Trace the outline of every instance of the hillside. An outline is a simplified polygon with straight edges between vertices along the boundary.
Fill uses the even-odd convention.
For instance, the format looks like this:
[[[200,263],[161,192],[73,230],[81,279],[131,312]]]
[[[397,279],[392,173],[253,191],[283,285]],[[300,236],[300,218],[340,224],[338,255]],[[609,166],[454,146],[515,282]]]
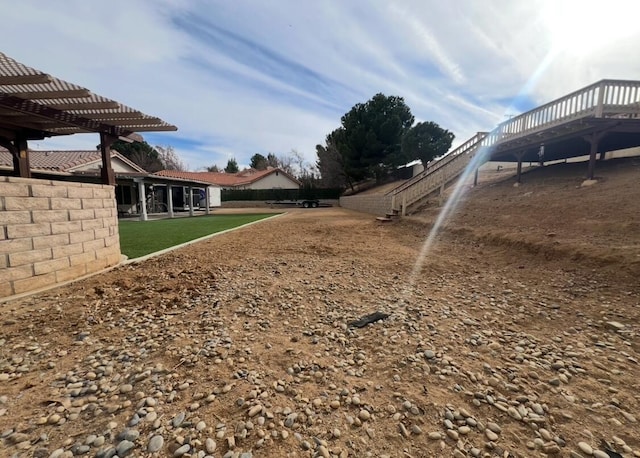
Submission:
[[[624,158],[597,163],[597,184],[581,187],[586,173],[586,163],[570,163],[532,169],[523,174],[520,186],[514,186],[515,178],[512,174],[495,182],[491,181],[493,175],[488,175],[478,187],[468,189],[446,227],[448,233],[467,236],[490,247],[490,256],[509,252],[535,254],[544,259],[591,265],[616,272],[640,276],[640,158]],[[441,208],[433,204],[408,219],[429,224],[435,220]]]

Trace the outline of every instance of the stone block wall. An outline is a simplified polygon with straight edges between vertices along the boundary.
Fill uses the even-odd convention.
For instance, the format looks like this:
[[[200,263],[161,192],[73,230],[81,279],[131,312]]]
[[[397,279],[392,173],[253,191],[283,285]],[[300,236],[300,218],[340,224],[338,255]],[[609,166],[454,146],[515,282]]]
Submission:
[[[75,279],[118,264],[121,258],[114,186],[0,176],[0,298],[28,292]]]
[[[391,210],[392,196],[376,195],[357,195],[353,196],[345,196],[341,197],[339,202],[341,207],[357,211],[368,213],[379,216],[384,216]]]

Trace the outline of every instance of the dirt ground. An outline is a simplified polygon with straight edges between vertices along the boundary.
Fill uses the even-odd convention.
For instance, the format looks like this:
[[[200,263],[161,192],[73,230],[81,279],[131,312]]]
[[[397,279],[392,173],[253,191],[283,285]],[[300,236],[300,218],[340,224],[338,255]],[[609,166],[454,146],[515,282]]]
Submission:
[[[337,208],[293,210],[286,215],[44,293],[0,305],[0,456],[218,456],[232,457],[339,456],[343,457],[534,456],[640,456],[640,426],[637,421],[640,398],[640,337],[640,162],[628,159],[599,165],[597,185],[581,187],[584,165],[555,166],[526,173],[519,188],[510,179],[469,190],[420,265],[419,254],[439,209],[431,207],[398,222],[379,224],[374,217]],[[363,328],[349,326],[349,322],[378,310],[390,316]]]

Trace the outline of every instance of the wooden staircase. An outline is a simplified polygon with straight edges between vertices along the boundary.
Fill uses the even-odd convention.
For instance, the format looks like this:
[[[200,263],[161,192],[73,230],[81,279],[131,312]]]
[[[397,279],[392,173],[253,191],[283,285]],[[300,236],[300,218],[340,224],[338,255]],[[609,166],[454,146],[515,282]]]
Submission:
[[[488,133],[479,132],[463,144],[445,156],[428,164],[424,171],[386,194],[392,196],[391,214],[405,216],[436,192],[442,192],[448,183],[449,183],[460,175],[482,146],[482,142]]]

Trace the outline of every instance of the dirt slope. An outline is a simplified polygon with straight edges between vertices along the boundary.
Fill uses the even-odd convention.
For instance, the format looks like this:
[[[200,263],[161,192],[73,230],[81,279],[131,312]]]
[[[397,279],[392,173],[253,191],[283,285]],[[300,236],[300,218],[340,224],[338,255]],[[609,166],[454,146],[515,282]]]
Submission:
[[[282,457],[287,456],[397,457],[482,456],[588,456],[595,449],[613,448],[626,457],[640,455],[640,426],[637,421],[640,392],[639,285],[637,273],[640,166],[632,162],[621,168],[613,162],[598,169],[603,179],[593,187],[581,188],[578,170],[540,170],[527,175],[519,189],[506,181],[470,191],[418,271],[415,263],[436,212],[432,209],[397,223],[378,225],[371,216],[338,209],[295,210],[287,215],[27,299],[0,305],[0,456],[144,456]],[[391,317],[361,329],[347,327],[348,322],[379,309]]]

